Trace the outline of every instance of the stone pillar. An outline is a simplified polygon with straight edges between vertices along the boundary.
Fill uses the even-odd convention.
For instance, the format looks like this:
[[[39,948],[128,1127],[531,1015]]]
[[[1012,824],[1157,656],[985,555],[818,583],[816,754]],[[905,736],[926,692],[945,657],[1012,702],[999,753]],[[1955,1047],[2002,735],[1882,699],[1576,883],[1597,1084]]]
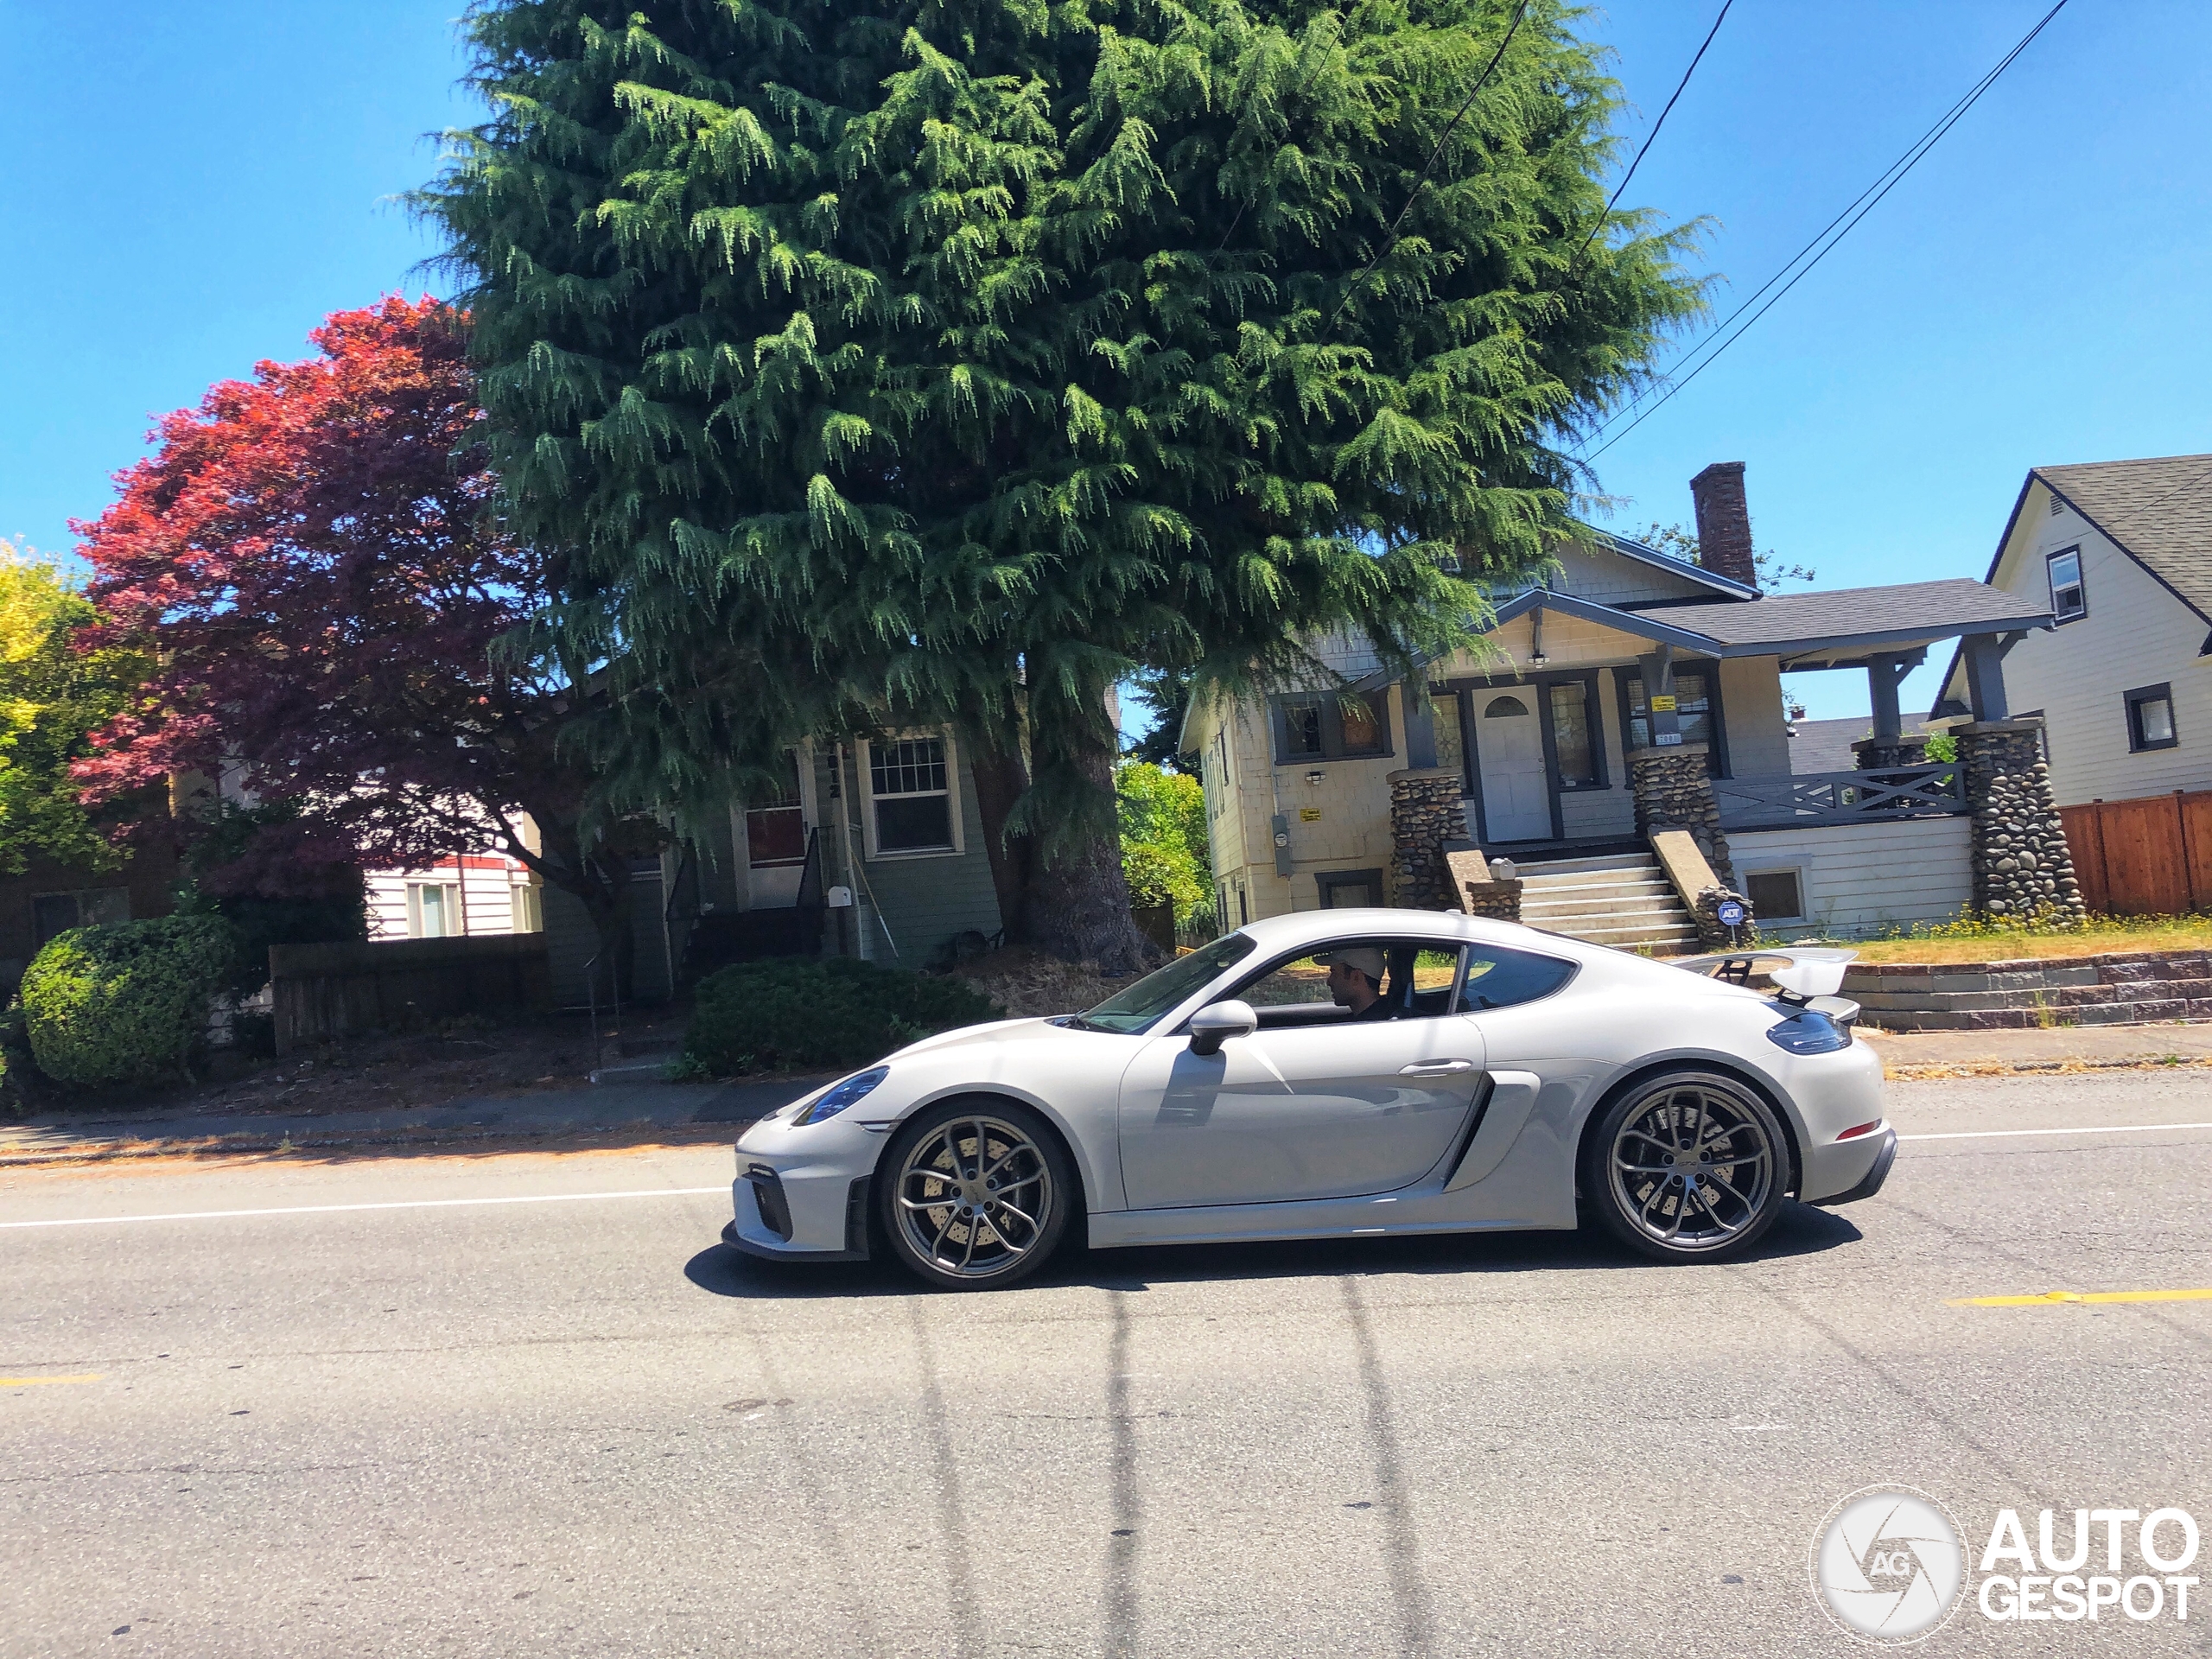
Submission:
[[[2080,923],[2087,915],[2044,766],[2038,753],[2039,719],[1983,721],[1954,728],[1970,812],[1974,908],[1992,920],[2018,920],[2038,917],[2061,923]]]
[[[1501,880],[1493,874],[1480,849],[1467,842],[1447,847],[1445,856],[1454,893],[1467,914],[1518,923],[1523,883],[1518,877]]]
[[[1463,842],[1466,836],[1465,814],[1461,795],[1461,776],[1456,769],[1417,766],[1389,773],[1393,847],[1390,903],[1395,906],[1426,910],[1460,910],[1446,861],[1446,842]]]
[[[1707,745],[1685,744],[1679,747],[1632,750],[1628,755],[1638,835],[1647,840],[1656,832],[1675,828],[1688,831],[1721,884],[1732,891],[1738,886],[1730,850],[1720,827],[1718,804],[1709,770]]]

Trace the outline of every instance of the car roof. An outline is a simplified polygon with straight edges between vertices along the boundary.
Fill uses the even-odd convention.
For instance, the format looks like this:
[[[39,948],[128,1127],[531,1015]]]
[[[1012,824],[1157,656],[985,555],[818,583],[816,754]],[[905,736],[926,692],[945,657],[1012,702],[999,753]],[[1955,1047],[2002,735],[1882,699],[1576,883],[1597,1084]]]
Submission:
[[[1384,935],[1493,944],[1570,958],[1590,967],[1618,971],[1634,978],[1670,970],[1670,964],[1610,947],[1506,921],[1459,912],[1400,908],[1370,907],[1316,910],[1257,919],[1236,931],[1253,939],[1263,952],[1272,955],[1337,940]]]

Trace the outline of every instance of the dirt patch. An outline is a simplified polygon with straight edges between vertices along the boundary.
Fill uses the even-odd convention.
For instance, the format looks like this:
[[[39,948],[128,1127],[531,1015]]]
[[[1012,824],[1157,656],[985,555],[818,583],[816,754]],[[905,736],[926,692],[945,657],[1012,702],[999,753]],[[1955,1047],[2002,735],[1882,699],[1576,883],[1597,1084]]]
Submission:
[[[962,964],[953,970],[1015,1017],[1041,1017],[1077,1013],[1092,1007],[1133,982],[1128,977],[1108,980],[1092,963],[1071,963],[1026,945],[1009,945]]]

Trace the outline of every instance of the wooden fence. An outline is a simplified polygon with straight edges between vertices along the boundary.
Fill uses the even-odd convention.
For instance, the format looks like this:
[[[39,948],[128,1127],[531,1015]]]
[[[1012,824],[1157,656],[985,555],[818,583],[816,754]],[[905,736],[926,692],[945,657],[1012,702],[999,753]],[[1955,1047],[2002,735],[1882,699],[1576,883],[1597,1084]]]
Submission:
[[[531,933],[382,942],[274,945],[270,949],[276,1044],[279,1055],[307,1045],[378,1028],[391,1028],[465,1013],[546,1010],[552,1005],[546,935]]]
[[[2059,809],[2075,873],[2087,906],[2092,912],[2115,915],[2167,915],[2212,911],[2212,791],[2177,792],[2168,795]]]

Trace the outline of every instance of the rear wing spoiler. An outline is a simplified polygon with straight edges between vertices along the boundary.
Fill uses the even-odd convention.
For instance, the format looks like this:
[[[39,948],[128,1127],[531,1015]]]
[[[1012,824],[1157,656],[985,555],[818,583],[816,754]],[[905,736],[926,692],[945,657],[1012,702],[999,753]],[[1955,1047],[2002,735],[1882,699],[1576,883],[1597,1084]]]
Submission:
[[[1840,989],[1847,965],[1859,954],[1853,949],[1828,947],[1757,947],[1668,960],[1669,965],[1738,985],[1746,985],[1754,974],[1763,974],[1796,1001],[1832,996]]]

